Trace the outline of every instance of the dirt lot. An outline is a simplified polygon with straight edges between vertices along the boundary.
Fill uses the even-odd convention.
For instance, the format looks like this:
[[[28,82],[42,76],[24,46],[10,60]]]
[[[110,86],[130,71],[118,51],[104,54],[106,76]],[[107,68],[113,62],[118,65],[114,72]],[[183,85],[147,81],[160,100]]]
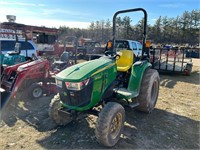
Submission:
[[[117,149],[200,149],[200,88],[199,84],[200,80],[200,59],[193,59],[194,64],[191,76],[175,75],[160,75],[161,79],[161,83],[159,97],[155,110],[149,115],[127,108],[126,109],[126,118],[125,129],[121,138],[117,145],[112,148]],[[15,101],[9,109],[7,115],[8,115],[7,119],[1,120],[0,127],[0,149],[48,149],[104,149],[107,148],[100,145],[96,142],[94,132],[96,116],[89,115],[85,118],[77,120],[63,127],[56,126],[48,116],[48,106],[52,97],[44,97],[34,101],[26,100]]]

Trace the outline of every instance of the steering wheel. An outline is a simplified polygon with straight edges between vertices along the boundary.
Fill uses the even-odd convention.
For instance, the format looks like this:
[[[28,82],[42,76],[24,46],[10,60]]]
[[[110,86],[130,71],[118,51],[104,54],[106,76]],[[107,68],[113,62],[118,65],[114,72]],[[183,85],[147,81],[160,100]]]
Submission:
[[[104,52],[106,56],[115,54],[115,52],[107,50],[107,51]]]

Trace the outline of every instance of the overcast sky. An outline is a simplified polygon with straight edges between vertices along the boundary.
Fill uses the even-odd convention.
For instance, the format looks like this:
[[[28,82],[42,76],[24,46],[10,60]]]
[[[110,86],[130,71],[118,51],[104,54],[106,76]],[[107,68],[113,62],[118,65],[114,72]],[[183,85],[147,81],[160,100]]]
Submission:
[[[190,11],[194,9],[200,9],[200,0],[31,0],[0,0],[0,22],[7,22],[6,15],[14,15],[17,17],[16,22],[25,24],[29,25],[33,25],[51,27],[67,26],[72,27],[87,28],[92,21],[111,19],[114,13],[119,10],[135,8],[141,7],[147,10],[148,14],[148,23],[153,24],[156,19],[160,16],[177,17],[175,16],[181,15],[185,11]],[[131,13],[126,16],[130,16],[134,24],[141,19],[143,13]]]

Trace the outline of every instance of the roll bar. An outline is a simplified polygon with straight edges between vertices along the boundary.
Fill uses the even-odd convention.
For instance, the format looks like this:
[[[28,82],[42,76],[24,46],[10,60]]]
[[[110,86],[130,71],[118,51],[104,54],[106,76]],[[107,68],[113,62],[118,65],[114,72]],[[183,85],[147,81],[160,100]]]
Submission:
[[[118,11],[114,14],[113,19],[113,33],[112,38],[113,44],[113,48],[115,47],[115,43],[116,27],[116,19],[118,14],[133,12],[138,11],[142,11],[144,14],[144,21],[143,36],[142,43],[143,47],[142,52],[142,56],[143,56],[145,48],[146,36],[147,19],[147,13],[145,9],[141,8],[136,8],[134,9],[130,9]]]

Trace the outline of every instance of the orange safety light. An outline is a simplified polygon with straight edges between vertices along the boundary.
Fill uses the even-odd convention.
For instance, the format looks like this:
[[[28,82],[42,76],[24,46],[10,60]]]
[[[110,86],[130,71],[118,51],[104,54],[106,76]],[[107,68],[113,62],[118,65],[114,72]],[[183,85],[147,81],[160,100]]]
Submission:
[[[146,47],[149,48],[151,44],[151,41],[149,40],[147,40],[145,44]]]
[[[112,42],[110,40],[107,44],[108,49],[109,48],[112,48]]]

